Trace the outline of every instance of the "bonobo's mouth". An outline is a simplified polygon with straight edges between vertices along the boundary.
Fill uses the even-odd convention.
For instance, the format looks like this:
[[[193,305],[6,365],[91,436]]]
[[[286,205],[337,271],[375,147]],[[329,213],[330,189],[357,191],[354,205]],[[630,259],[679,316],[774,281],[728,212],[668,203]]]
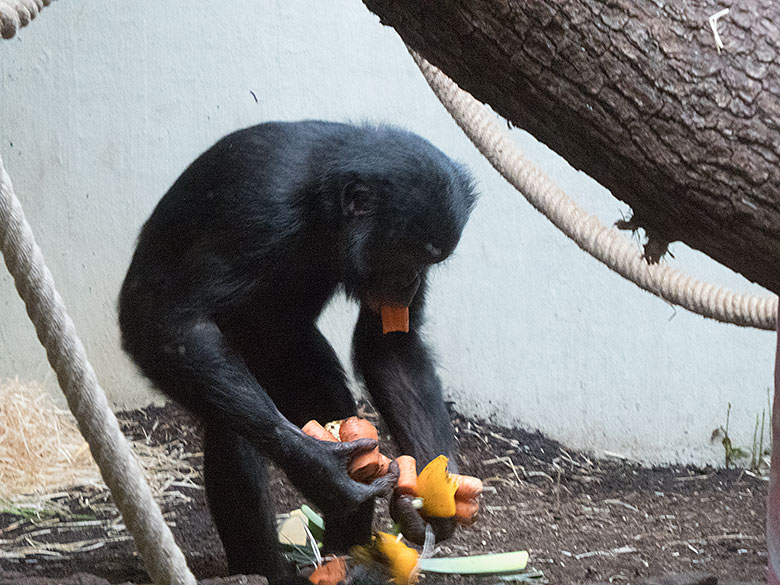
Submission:
[[[402,276],[394,276],[376,283],[369,287],[367,291],[361,296],[372,310],[377,311],[383,306],[400,307],[406,307],[410,306],[419,288],[421,281],[420,275],[416,273]]]
[[[394,292],[392,301],[396,301],[395,303],[391,302],[386,303],[392,306],[409,306],[411,303],[419,288],[421,281],[419,274],[416,274],[411,282]]]

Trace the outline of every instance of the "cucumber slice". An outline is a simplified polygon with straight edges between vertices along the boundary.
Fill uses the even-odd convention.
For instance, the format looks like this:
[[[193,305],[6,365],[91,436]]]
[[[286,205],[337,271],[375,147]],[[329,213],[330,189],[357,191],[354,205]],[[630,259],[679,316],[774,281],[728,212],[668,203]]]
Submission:
[[[441,558],[425,558],[419,560],[419,568],[422,572],[470,575],[492,575],[513,574],[525,570],[529,557],[528,551],[516,551],[512,552],[500,553],[463,557]]]

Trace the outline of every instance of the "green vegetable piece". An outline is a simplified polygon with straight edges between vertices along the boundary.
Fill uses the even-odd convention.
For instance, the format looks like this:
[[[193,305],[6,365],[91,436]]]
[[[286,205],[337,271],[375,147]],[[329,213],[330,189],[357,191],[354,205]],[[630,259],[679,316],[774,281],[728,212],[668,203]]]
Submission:
[[[324,538],[325,526],[323,518],[307,505],[305,504],[300,507],[301,512],[305,515],[309,523],[308,527],[313,536],[317,541],[322,542]]]
[[[420,558],[418,567],[422,572],[470,575],[492,575],[513,574],[525,570],[529,557],[528,551],[513,551],[515,552],[500,553],[463,557],[441,558]]]

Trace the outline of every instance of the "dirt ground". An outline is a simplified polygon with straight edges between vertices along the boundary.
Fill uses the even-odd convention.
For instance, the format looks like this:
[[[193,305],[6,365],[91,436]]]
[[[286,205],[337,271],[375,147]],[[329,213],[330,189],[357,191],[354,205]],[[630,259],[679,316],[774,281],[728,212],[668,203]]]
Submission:
[[[744,472],[684,467],[645,468],[619,459],[599,460],[567,449],[537,433],[499,427],[453,415],[460,451],[460,471],[481,477],[486,482],[479,521],[440,546],[438,556],[458,556],[523,549],[530,552],[529,571],[544,575],[525,582],[558,584],[645,583],[692,585],[765,583],[767,562],[764,523],[767,482]],[[99,585],[149,582],[120,518],[104,489],[81,488],[51,498],[55,510],[36,518],[0,513],[0,585]],[[210,580],[225,574],[224,556],[206,509],[199,477],[193,481],[174,481],[166,487],[161,507],[196,576],[211,583],[260,583],[255,579]],[[119,415],[126,434],[182,452],[196,469],[202,463],[198,426],[180,409],[168,405]],[[276,470],[272,477],[278,512],[291,511],[305,502]],[[424,577],[422,583],[499,583],[500,578]],[[654,581],[647,578],[685,573],[678,581]],[[386,528],[390,519],[380,513],[378,522]]]

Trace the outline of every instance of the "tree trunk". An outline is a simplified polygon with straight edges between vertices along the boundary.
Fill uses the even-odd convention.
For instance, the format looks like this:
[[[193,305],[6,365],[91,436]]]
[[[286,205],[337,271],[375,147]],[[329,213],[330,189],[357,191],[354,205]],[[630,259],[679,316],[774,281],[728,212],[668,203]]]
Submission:
[[[633,208],[632,224],[646,229],[656,249],[671,241],[681,240],[774,292],[780,292],[780,3],[775,0],[690,0],[681,3],[657,0],[364,0],[365,4],[398,32],[405,42],[446,73],[463,88],[566,158],[573,166],[586,172]],[[716,22],[725,49],[719,53],[708,18],[727,6],[731,11]]]

